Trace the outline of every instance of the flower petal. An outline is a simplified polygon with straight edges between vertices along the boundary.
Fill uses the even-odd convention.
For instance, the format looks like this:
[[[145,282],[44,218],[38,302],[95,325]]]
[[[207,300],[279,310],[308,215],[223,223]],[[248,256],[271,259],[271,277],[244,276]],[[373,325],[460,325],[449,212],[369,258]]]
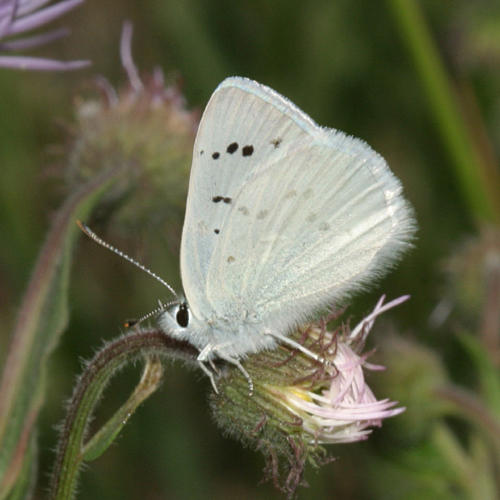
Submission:
[[[90,65],[90,61],[81,60],[79,61],[61,61],[42,58],[19,56],[0,56],[0,67],[26,70],[49,71],[64,71],[80,69]]]

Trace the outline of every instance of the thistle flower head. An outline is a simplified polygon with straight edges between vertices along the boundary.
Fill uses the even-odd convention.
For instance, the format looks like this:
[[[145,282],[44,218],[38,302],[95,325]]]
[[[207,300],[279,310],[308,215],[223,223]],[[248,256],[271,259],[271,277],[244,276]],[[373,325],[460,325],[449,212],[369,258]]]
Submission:
[[[107,209],[119,206],[119,210],[114,212],[114,223],[109,226],[123,227],[126,233],[133,233],[136,229],[161,224],[166,220],[176,222],[182,219],[187,188],[187,181],[195,132],[198,124],[198,113],[188,111],[180,87],[174,83],[166,84],[162,71],[158,68],[142,79],[133,61],[131,50],[132,26],[127,22],[123,30],[120,50],[122,65],[128,77],[126,84],[116,90],[104,76],[97,77],[93,95],[79,98],[76,103],[76,122],[72,128],[72,137],[64,167],[67,189],[72,192],[91,179],[107,170],[121,169],[120,181],[107,191],[101,202],[101,208]]]
[[[89,61],[71,61],[67,62],[44,58],[2,54],[41,46],[68,35],[69,31],[65,29],[56,29],[39,34],[20,38],[19,35],[41,27],[60,17],[80,4],[85,0],[63,0],[49,6],[50,0],[0,0],[0,67],[32,70],[51,71],[72,70],[81,68],[89,65]]]
[[[370,369],[364,358],[351,349],[349,345],[341,341],[337,345],[336,353],[332,357],[330,366],[325,369],[324,376],[320,382],[310,387],[301,384],[283,389],[276,393],[282,400],[287,409],[301,419],[303,423],[303,431],[310,435],[310,442],[320,444],[353,442],[366,439],[371,432],[371,427],[381,426],[382,419],[396,415],[402,412],[403,408],[394,408],[396,403],[386,399],[378,401],[366,383],[363,372],[364,368]]]
[[[285,477],[283,488],[291,495],[302,480],[303,469],[307,461],[317,466],[329,459],[324,444],[353,442],[367,439],[373,427],[379,427],[384,419],[401,413],[405,410],[389,399],[378,400],[366,383],[364,370],[382,370],[383,367],[368,362],[369,353],[362,353],[366,338],[376,318],[384,312],[408,299],[405,295],[384,305],[382,297],[372,312],[351,330],[344,324],[332,331],[326,327],[329,320],[338,318],[339,314],[302,328],[290,337],[318,357],[320,362],[301,352],[280,344],[276,349],[255,354],[245,361],[245,368],[253,379],[255,393],[249,396],[247,379],[236,369],[230,369],[218,382],[220,394],[211,396],[211,406],[217,423],[229,434],[262,451],[268,460],[267,474],[278,484],[280,477]]]

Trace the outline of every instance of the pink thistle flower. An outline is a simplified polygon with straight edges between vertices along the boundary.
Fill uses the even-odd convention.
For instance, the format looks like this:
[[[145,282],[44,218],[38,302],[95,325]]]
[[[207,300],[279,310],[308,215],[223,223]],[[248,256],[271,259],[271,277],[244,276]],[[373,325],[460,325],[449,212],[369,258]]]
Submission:
[[[370,314],[366,317],[350,332],[344,332],[335,340],[336,334],[328,331],[322,326],[312,326],[308,336],[310,340],[318,341],[331,347],[320,353],[326,362],[320,377],[314,381],[313,387],[308,386],[307,381],[294,385],[273,390],[287,410],[302,420],[303,432],[310,434],[310,441],[318,444],[354,442],[367,439],[373,427],[381,427],[383,419],[395,416],[403,412],[405,408],[395,408],[397,403],[386,399],[378,400],[366,383],[363,370],[383,370],[384,367],[371,364],[366,361],[368,356],[357,352],[362,346],[377,317],[385,311],[406,301],[409,297],[404,296],[383,305],[384,295]]]
[[[377,399],[365,380],[365,370],[376,371],[384,367],[367,362],[370,352],[362,353],[368,335],[379,315],[407,300],[410,296],[404,296],[384,304],[385,296],[382,296],[371,313],[352,329],[343,325],[330,332],[327,328],[328,322],[339,317],[339,313],[314,324],[302,328],[290,337],[301,349],[283,345],[269,351],[263,351],[249,357],[244,364],[253,381],[255,391],[249,396],[248,382],[237,369],[223,372],[217,382],[221,394],[211,396],[212,410],[218,423],[226,432],[263,451],[268,463],[267,468],[268,476],[278,485],[280,476],[285,476],[284,490],[291,495],[301,482],[306,461],[316,466],[328,460],[327,450],[321,445],[366,440],[374,427],[380,427],[384,419],[401,414],[405,409],[389,399]]]

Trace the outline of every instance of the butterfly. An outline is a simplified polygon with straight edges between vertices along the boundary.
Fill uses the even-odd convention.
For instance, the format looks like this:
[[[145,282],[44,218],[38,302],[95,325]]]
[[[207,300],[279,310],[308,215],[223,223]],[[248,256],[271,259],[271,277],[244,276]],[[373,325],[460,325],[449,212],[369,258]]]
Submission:
[[[291,102],[272,89],[247,78],[231,77],[224,80],[213,93],[202,116],[195,141],[181,245],[180,263],[184,297],[179,297],[169,284],[144,266],[100,238],[84,224],[78,221],[82,230],[98,243],[124,258],[159,281],[175,295],[176,299],[144,316],[139,321],[158,315],[160,326],[167,334],[189,342],[199,349],[198,361],[217,391],[214,374],[208,367],[218,358],[237,366],[247,378],[252,393],[253,381],[239,360],[250,354],[275,347],[277,343],[287,344],[320,361],[319,356],[287,336],[295,329],[322,309],[349,296],[383,274],[409,246],[416,228],[412,209],[402,194],[402,187],[381,156],[362,141],[337,130],[321,127]]]
[[[247,78],[231,77],[224,80],[213,93],[202,116],[195,141],[180,254],[180,264],[184,298],[160,314],[159,325],[170,335],[187,340],[200,350],[198,360],[216,388],[212,373],[205,363],[220,358],[239,367],[252,383],[240,361],[249,354],[272,348],[281,342],[306,350],[288,337],[291,331],[323,308],[348,296],[385,272],[409,245],[416,227],[411,207],[403,197],[401,185],[382,157],[362,141],[334,129],[321,127],[291,102],[272,89]]]

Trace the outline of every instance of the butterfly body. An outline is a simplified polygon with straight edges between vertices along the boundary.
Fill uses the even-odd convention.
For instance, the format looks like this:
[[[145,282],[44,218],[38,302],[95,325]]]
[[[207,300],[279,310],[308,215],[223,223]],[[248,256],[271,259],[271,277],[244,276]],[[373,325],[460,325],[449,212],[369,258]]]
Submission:
[[[179,338],[187,340],[194,345],[201,351],[207,347],[211,346],[207,357],[240,358],[263,349],[271,348],[276,344],[276,340],[270,333],[270,325],[266,325],[259,316],[237,303],[234,306],[235,310],[233,314],[197,318],[191,314],[189,324],[185,327],[181,327],[175,319],[175,314],[165,311],[160,320],[162,328],[166,331],[172,333]]]
[[[407,247],[415,228],[411,210],[401,193],[401,185],[382,158],[365,143],[333,129],[322,128],[288,100],[269,88],[246,78],[232,77],[223,81],[212,95],[201,120],[195,143],[181,248],[181,275],[186,299],[183,304],[188,316],[179,321],[179,305],[161,315],[160,324],[165,331],[191,342],[201,350],[202,361],[217,357],[236,362],[247,355],[273,346],[289,334],[290,330],[333,302],[343,299],[382,274]]]

